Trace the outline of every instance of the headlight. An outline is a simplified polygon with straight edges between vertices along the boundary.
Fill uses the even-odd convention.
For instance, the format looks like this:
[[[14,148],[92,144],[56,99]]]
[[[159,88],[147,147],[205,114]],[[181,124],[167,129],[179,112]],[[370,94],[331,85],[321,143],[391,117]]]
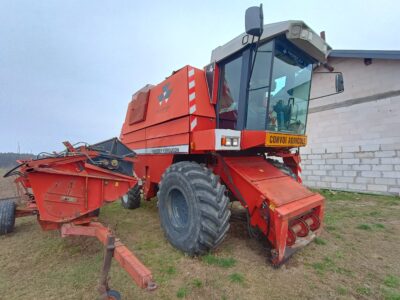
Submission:
[[[221,144],[222,146],[231,147],[235,147],[239,146],[239,138],[237,137],[230,137],[222,136],[221,139]]]
[[[236,146],[235,147],[239,145],[239,138],[232,138],[232,146]]]

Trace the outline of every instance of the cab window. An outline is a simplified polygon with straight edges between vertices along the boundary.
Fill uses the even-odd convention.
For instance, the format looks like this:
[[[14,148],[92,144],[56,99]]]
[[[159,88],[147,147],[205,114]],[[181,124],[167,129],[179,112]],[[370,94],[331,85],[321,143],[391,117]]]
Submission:
[[[268,119],[267,130],[299,134],[305,134],[307,117],[309,96],[311,84],[312,66],[312,61],[305,55],[294,47],[283,41],[277,40],[273,65],[272,84],[273,88],[271,90],[268,108]]]
[[[246,123],[246,129],[255,130],[265,130],[266,124],[267,108],[270,89],[270,77],[272,60],[273,42],[269,42],[259,47],[257,51],[254,67],[249,85],[248,94],[248,105]]]
[[[220,91],[218,105],[219,127],[229,129],[235,129],[237,123],[238,113],[238,107],[240,86],[242,70],[242,56],[240,56],[228,62],[222,67],[222,71],[220,85]]]

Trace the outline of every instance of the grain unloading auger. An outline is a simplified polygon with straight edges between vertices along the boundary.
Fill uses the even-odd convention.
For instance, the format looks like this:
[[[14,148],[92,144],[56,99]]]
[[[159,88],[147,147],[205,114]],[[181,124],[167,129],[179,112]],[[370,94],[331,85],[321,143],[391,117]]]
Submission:
[[[120,299],[118,292],[109,289],[108,282],[108,274],[113,256],[140,287],[151,290],[156,288],[150,271],[116,238],[111,230],[95,220],[101,207],[118,199],[136,185],[138,181],[133,172],[133,162],[135,153],[121,143],[117,138],[93,145],[86,145],[74,148],[69,142],[63,142],[67,149],[59,153],[45,153],[40,155],[35,159],[23,161],[15,168],[6,173],[4,177],[16,175],[15,181],[22,204],[16,207],[12,200],[6,200],[0,201],[0,235],[12,232],[16,217],[20,217],[36,215],[37,219],[43,230],[51,230],[60,229],[63,237],[71,235],[95,236],[105,247],[105,257],[100,279],[99,290],[102,299]]]
[[[121,140],[138,154],[135,170],[142,183],[130,191],[123,201],[125,207],[134,208],[138,206],[141,187],[146,200],[157,195],[161,225],[169,242],[177,248],[190,255],[201,255],[218,246],[224,238],[229,228],[229,201],[239,200],[247,212],[250,233],[267,239],[272,246],[271,260],[274,265],[279,265],[295,251],[310,242],[321,230],[324,212],[324,200],[322,196],[309,190],[301,184],[299,147],[305,146],[307,141],[305,133],[313,67],[325,63],[330,46],[302,21],[287,21],[263,26],[262,8],[252,7],[246,11],[246,32],[212,52],[211,63],[202,70],[187,65],[156,86],[147,85],[132,96],[121,132]],[[337,93],[343,90],[342,75],[336,73]]]

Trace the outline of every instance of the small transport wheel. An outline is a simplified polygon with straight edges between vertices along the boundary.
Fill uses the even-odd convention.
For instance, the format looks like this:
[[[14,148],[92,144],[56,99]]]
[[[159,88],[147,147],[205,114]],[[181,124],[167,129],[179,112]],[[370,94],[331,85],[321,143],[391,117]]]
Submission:
[[[247,229],[250,237],[251,238],[257,240],[262,240],[264,236],[263,235],[262,231],[257,227],[253,227],[250,222],[251,217],[250,216],[246,208]]]
[[[108,290],[107,292],[108,300],[121,300],[121,296],[119,292],[115,290]]]
[[[132,189],[128,191],[128,193],[121,197],[121,203],[124,208],[129,209],[135,209],[140,207],[141,195],[141,186],[137,184]]]
[[[229,219],[231,213],[228,206],[229,200],[225,193],[225,186],[220,184],[219,177],[212,173],[209,169],[194,162],[183,161],[173,164],[166,170],[162,177],[157,195],[159,212],[161,225],[166,237],[171,244],[178,249],[191,256],[205,254],[210,250],[215,248],[223,241],[230,226]]]
[[[97,209],[93,211],[88,214],[90,217],[99,217],[100,213],[100,208]]]
[[[14,201],[10,200],[4,200],[0,201],[0,235],[4,235],[13,231],[15,223],[15,212],[16,206]]]

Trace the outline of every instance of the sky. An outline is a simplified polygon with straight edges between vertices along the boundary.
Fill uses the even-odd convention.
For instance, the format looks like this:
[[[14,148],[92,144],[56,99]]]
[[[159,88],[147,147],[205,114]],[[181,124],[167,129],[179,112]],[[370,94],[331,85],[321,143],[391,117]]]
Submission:
[[[36,153],[63,149],[62,141],[95,143],[119,135],[124,120],[127,107],[133,93],[148,83],[157,84],[174,71],[188,64],[200,68],[209,63],[212,50],[244,32],[244,14],[247,7],[260,5],[260,1],[247,1],[223,0],[181,1],[63,0],[0,0],[0,152],[21,152]],[[287,0],[283,1],[262,1],[264,9],[264,23],[270,23],[293,19],[304,20],[315,32],[326,31],[327,42],[335,49],[400,50],[400,40],[398,30],[400,26],[400,1],[347,0],[325,1],[304,0],[300,1]]]

